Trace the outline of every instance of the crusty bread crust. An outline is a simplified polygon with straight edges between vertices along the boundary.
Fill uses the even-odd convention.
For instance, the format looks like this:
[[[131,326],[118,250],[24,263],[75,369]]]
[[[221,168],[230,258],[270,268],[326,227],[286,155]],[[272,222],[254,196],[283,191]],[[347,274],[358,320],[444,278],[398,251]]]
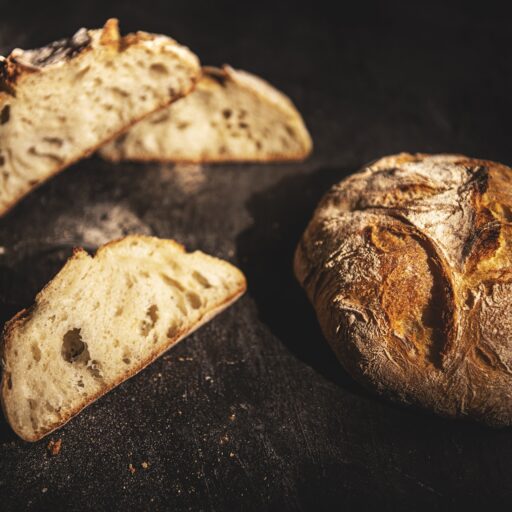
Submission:
[[[42,73],[52,67],[65,65],[69,61],[79,62],[88,53],[98,47],[109,48],[114,52],[121,53],[133,47],[156,44],[161,40],[168,44],[176,45],[176,49],[183,49],[183,66],[188,68],[190,76],[190,86],[178,93],[170,94],[165,102],[161,103],[158,107],[133,118],[116,132],[94,145],[87,148],[74,158],[59,162],[49,169],[44,177],[39,177],[36,182],[31,185],[31,190],[37,188],[55,175],[76,162],[94,153],[100,147],[114,139],[145,118],[191,92],[195,87],[201,75],[201,71],[196,60],[189,51],[182,48],[172,39],[164,36],[150,34],[142,31],[120,37],[117,19],[109,19],[101,30],[88,30],[82,29],[72,38],[55,42],[45,47],[35,50],[24,51],[16,49],[6,58],[0,56],[0,109],[11,101],[28,77],[36,73]],[[5,204],[0,204],[0,217],[7,212],[28,193],[21,190]],[[77,42],[72,41],[82,32],[81,39]],[[41,54],[47,57],[46,61],[42,60]]]
[[[512,169],[498,163],[456,155],[400,154],[378,160],[333,187],[322,200],[296,250],[293,269],[315,309],[324,334],[346,370],[364,386],[395,401],[419,407],[450,418],[473,419],[492,426],[512,425],[512,230],[510,222],[512,207]]]
[[[99,152],[102,157],[113,162],[118,162],[124,159],[145,162],[155,162],[162,163],[166,162],[183,163],[218,163],[241,162],[255,163],[300,161],[306,159],[311,153],[313,149],[313,142],[300,114],[290,99],[263,79],[257,76],[242,70],[236,70],[227,64],[220,68],[204,65],[200,86],[204,91],[209,89],[213,92],[222,84],[229,82],[236,85],[259,99],[263,103],[282,113],[284,118],[292,119],[297,139],[300,143],[300,149],[296,151],[288,150],[284,152],[273,153],[263,150],[256,154],[233,157],[228,154],[224,155],[217,154],[212,151],[207,155],[189,156],[185,157],[178,155],[162,155],[157,152],[140,151],[127,157],[123,157],[123,152],[118,149],[126,143],[122,139],[103,146]],[[151,125],[145,125],[145,130],[151,130]],[[130,134],[129,129],[125,133]],[[172,117],[172,107],[170,113]]]
[[[229,263],[207,255],[202,255],[215,260],[217,264],[223,265],[231,272],[236,271],[238,276],[238,288],[212,309],[204,314],[198,322],[188,328],[176,332],[175,336],[168,339],[164,348],[160,350],[154,350],[136,367],[131,369],[117,379],[113,385],[106,385],[95,395],[63,416],[62,420],[54,424],[39,435],[28,436],[16,429],[16,425],[10,416],[10,408],[6,405],[7,389],[8,384],[5,372],[2,376],[0,387],[2,409],[6,418],[17,435],[27,441],[33,442],[37,441],[55,430],[60,428],[85,408],[118,385],[141,371],[173,346],[234,303],[246,290],[247,284],[244,275],[235,267]],[[5,325],[0,343],[1,357],[3,364],[11,357],[10,352],[14,350],[13,339],[13,334],[31,315],[32,307],[19,312]],[[131,235],[122,239],[112,241],[99,248],[95,257],[116,244],[132,239],[138,239],[142,240],[153,238],[141,235]],[[60,272],[76,258],[88,257],[87,253],[81,248],[76,248]],[[39,293],[36,298],[36,304],[45,298],[45,289],[52,285],[53,279]],[[180,244],[172,240],[166,240],[166,242],[174,245],[180,252],[185,253],[185,248]]]

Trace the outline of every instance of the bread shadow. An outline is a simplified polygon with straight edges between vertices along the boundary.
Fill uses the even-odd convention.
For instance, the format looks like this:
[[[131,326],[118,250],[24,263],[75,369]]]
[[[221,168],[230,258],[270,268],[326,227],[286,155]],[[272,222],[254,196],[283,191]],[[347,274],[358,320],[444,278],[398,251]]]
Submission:
[[[256,302],[260,318],[289,350],[297,357],[329,380],[353,392],[369,396],[368,392],[353,380],[343,369],[328,345],[317,322],[315,313],[304,292],[294,277],[292,265],[295,248],[320,199],[329,188],[353,171],[354,167],[350,169],[325,168],[309,173],[304,173],[288,176],[275,185],[252,196],[246,205],[254,221],[253,225],[238,236],[236,242],[238,261],[247,278],[249,292]]]

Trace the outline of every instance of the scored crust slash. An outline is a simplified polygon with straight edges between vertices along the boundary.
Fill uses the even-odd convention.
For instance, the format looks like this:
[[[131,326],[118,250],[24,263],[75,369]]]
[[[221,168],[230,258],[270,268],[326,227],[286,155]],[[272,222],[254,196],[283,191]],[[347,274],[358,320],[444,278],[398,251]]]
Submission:
[[[455,155],[400,154],[381,159],[334,186],[321,201],[296,250],[294,266],[296,275],[312,302],[325,335],[344,367],[365,386],[398,402],[414,405],[447,417],[472,419],[494,426],[512,425],[512,319],[512,228],[510,222],[512,207],[512,169],[498,163]]]

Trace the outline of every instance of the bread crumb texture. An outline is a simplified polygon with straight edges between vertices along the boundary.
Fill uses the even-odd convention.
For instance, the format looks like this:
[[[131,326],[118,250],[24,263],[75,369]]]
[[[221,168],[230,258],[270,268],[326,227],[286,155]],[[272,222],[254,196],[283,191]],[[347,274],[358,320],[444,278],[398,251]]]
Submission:
[[[312,141],[300,114],[288,97],[260,78],[247,72],[225,66],[221,69],[209,67],[203,68],[203,76],[192,93],[134,126],[127,132],[101,149],[100,154],[108,160],[148,160],[182,162],[262,161],[301,160],[307,157],[312,149]]]
[[[6,58],[0,57],[0,216],[31,190],[54,174],[92,152],[139,120],[189,92],[200,75],[199,62],[194,54],[168,37],[139,32],[121,37],[116,20],[111,19],[99,30],[80,29],[73,37],[53,42],[45,47],[34,50],[15,50]]]
[[[295,272],[315,308],[324,333],[344,367],[365,386],[396,401],[417,406],[451,418],[470,418],[495,426],[512,425],[512,228],[512,170],[502,164],[455,155],[400,154],[381,159],[333,187],[321,201],[296,251]]]
[[[228,263],[200,252],[186,253],[182,246],[173,241],[135,235],[104,245],[93,258],[83,250],[77,250],[53,280],[39,293],[33,306],[15,316],[5,327],[2,344],[4,365],[2,384],[2,403],[8,420],[17,434],[29,441],[37,440],[63,424],[94,400],[137,372],[177,342],[237,299],[246,289],[244,274]]]

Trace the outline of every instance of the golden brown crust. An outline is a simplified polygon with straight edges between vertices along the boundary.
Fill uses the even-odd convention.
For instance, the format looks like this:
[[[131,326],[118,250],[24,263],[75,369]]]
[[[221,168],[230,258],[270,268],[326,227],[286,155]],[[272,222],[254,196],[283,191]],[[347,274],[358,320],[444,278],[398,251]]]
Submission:
[[[394,400],[427,409],[448,417],[470,418],[492,425],[512,425],[512,264],[510,215],[512,211],[512,169],[497,163],[455,155],[402,154],[381,159],[333,187],[321,202],[297,249],[294,262],[295,272],[314,306],[324,333],[344,367],[365,386]]]
[[[37,435],[27,436],[15,428],[15,423],[9,415],[9,409],[5,404],[9,376],[3,373],[0,387],[2,408],[5,416],[11,426],[18,436],[27,441],[34,442],[39,440],[65,424],[85,408],[118,385],[141,371],[173,346],[206,323],[236,301],[246,290],[247,284],[243,275],[240,271],[240,287],[223,301],[217,304],[215,308],[206,313],[196,324],[187,329],[183,329],[176,332],[175,336],[169,339],[166,346],[160,350],[154,350],[136,367],[129,370],[110,385],[106,385],[99,391],[80,406],[69,412],[58,422]],[[2,358],[8,354],[12,347],[12,333],[21,326],[23,322],[30,317],[31,308],[21,311],[5,324],[0,345],[2,352]],[[131,235],[125,238],[111,241],[99,248],[96,255],[127,239],[143,239],[148,237],[140,235]],[[78,257],[88,257],[87,252],[81,248],[76,248],[66,264]],[[165,241],[171,243],[182,252],[186,252],[184,246],[172,240]],[[44,295],[44,289],[52,284],[51,280],[37,296],[36,301]],[[217,261],[223,263],[227,266],[232,267],[229,263],[217,259]]]

